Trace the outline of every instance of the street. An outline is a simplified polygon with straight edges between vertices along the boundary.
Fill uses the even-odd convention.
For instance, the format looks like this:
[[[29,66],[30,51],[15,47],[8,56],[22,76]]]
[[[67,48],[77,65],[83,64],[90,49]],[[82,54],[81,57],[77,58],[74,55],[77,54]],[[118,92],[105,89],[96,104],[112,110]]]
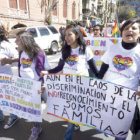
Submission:
[[[67,122],[52,116],[48,115],[47,114],[47,107],[45,103],[43,101],[42,105],[42,109],[43,121],[42,126],[43,130],[38,140],[63,140],[65,131],[66,131],[67,127]],[[13,127],[7,130],[4,130],[3,127],[6,122],[8,118],[8,114],[7,113],[3,113],[5,114],[5,118],[4,122],[0,122],[0,140],[28,140],[28,138],[31,132],[31,129],[33,125],[33,123],[23,119],[19,119]],[[110,136],[105,135],[101,133],[94,129],[89,128],[89,127],[82,126],[81,125],[80,130],[81,131],[75,132],[74,131],[73,140],[114,140],[114,138]],[[48,55],[48,59],[50,64],[52,68],[56,66],[58,61],[60,57],[60,53],[58,53],[54,55]],[[133,139],[131,139],[131,133],[129,133],[127,140],[140,140],[140,134],[139,132]],[[13,69],[14,74],[17,73],[17,70],[15,66]]]
[[[37,140],[64,140],[64,136],[68,126],[66,120],[81,123],[80,130],[74,132],[72,140],[116,140],[110,135],[117,136],[127,136],[127,140],[140,140],[140,130],[135,137],[129,129],[128,136],[127,131],[131,123],[137,98],[135,92],[138,86],[140,91],[140,39],[140,0],[0,0],[0,90],[0,111],[3,109],[4,119],[2,113],[0,112],[0,140],[28,140],[31,134],[31,130],[35,123],[28,120],[37,121],[42,120],[42,131]],[[38,47],[45,51],[49,63],[52,70],[58,63],[62,56],[65,60],[60,62],[60,67],[64,66],[59,73],[66,73],[64,74],[47,75],[44,79],[40,76],[40,72],[46,59]],[[18,118],[15,124],[9,129],[14,119],[9,120],[9,115],[8,111],[16,114],[27,119]],[[47,94],[41,94],[45,96],[47,101],[42,101],[43,97],[40,98],[39,91]],[[20,62],[15,62],[18,55],[14,48],[18,49]],[[137,114],[136,122],[139,126],[140,118]],[[31,135],[36,135],[39,131],[35,129]],[[140,96],[138,101],[139,115],[140,113]],[[42,82],[28,80],[28,78],[39,80]],[[65,55],[61,56],[60,48]],[[12,69],[12,73],[9,65],[4,64],[11,64]],[[9,73],[15,76],[4,75]],[[91,77],[95,76],[104,80]],[[45,63],[45,66],[49,67],[48,63]],[[103,131],[111,135],[101,133]],[[43,87],[43,80],[46,86]],[[87,78],[88,73],[91,76]],[[99,70],[102,65],[103,69]],[[58,118],[55,116],[63,116]],[[65,117],[63,120],[59,118]],[[4,127],[6,123],[8,127]],[[98,132],[94,127],[98,128]],[[18,77],[20,74],[22,78]],[[87,49],[88,46],[91,50]],[[18,67],[20,65],[20,71]]]

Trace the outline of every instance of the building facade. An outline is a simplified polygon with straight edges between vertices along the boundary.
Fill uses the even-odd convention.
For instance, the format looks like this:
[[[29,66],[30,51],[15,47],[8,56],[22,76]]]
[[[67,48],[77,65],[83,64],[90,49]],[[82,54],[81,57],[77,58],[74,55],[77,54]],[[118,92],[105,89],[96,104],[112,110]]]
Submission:
[[[83,15],[83,20],[97,21],[98,22],[102,24],[106,23],[107,22],[111,22],[115,20],[116,18],[116,11],[117,5],[116,0],[82,0],[83,6],[83,11],[82,9]]]
[[[56,7],[55,11],[53,13],[52,19],[53,23],[57,24],[58,23],[63,24],[61,25],[65,25],[67,22],[67,20],[82,20],[82,4],[81,0],[59,0]]]
[[[95,20],[95,21],[99,20],[97,16],[97,10],[98,0],[82,0],[83,9],[82,10],[83,20],[87,22],[88,25],[91,20]]]
[[[134,11],[136,17],[140,17],[140,0],[120,0],[119,3],[122,7],[123,5],[127,6],[128,5],[131,9],[132,10]]]
[[[2,23],[9,32],[13,26],[14,27],[16,25],[31,26],[36,25],[44,25],[45,13],[46,12],[42,10],[42,1],[48,2],[48,0],[0,0],[0,19],[1,25]],[[52,21],[52,25],[53,25],[57,28],[59,28],[61,26],[65,26],[67,20],[82,20],[82,1],[80,0],[57,0],[57,3],[53,10],[51,14]],[[51,0],[52,2],[54,1],[52,0]],[[46,8],[47,10],[47,5]]]

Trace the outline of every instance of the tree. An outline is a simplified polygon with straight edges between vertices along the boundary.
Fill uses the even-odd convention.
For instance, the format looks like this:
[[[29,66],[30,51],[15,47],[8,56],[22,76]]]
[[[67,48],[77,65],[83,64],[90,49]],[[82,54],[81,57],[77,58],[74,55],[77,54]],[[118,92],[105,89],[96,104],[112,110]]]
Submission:
[[[120,23],[121,22],[125,20],[129,19],[129,14],[130,8],[127,6],[120,6],[118,13],[118,18]]]
[[[48,23],[46,24],[50,25],[52,24],[52,13],[56,8],[58,1],[59,0],[41,0],[41,12],[45,11],[44,12],[45,14],[44,23]]]
[[[136,18],[136,11],[134,10],[130,10],[129,13],[130,17],[134,18],[135,16]]]
[[[118,16],[119,22],[121,22],[130,18],[132,18],[136,17],[136,11],[131,9],[132,8],[128,5],[122,5],[124,6],[120,6],[118,12]]]

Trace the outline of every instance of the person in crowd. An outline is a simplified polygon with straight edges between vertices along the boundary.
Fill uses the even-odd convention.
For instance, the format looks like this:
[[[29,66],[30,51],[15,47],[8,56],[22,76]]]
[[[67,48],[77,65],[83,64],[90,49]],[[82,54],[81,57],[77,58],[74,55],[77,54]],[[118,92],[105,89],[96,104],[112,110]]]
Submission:
[[[12,71],[11,66],[12,63],[17,61],[18,59],[18,52],[13,45],[9,42],[4,33],[3,25],[2,27],[0,24],[0,73],[3,74],[7,74],[12,75]],[[12,114],[11,113],[8,121],[6,125],[4,125],[4,129],[8,129],[9,128],[17,121],[18,117],[16,115]],[[2,111],[0,109],[0,121],[3,121],[4,120],[4,116]],[[5,64],[8,63],[10,64]]]
[[[66,74],[74,74],[88,76],[88,68],[90,67],[95,75],[97,75],[97,70],[94,63],[93,58],[93,54],[90,48],[86,47],[86,44],[83,38],[83,35],[81,31],[79,26],[75,25],[67,25],[65,33],[65,39],[66,43],[65,44],[62,48],[62,54],[58,64],[56,67],[47,71],[42,71],[41,74],[41,78],[44,74],[51,73],[57,73],[61,71]],[[74,131],[74,127],[75,125],[71,123],[68,123],[68,127],[64,137],[64,140],[72,140],[72,136]]]
[[[93,37],[94,33],[93,35],[93,28],[91,26],[89,29],[88,37],[89,36]]]
[[[31,33],[30,33],[26,31],[21,31],[17,33],[16,37],[16,41],[15,41],[18,47],[19,56],[18,63],[19,76],[21,77],[28,78],[34,80],[41,81],[43,84],[43,80],[44,79],[40,78],[40,72],[43,70],[49,70],[50,68],[48,61],[44,52],[36,43]],[[33,128],[32,127],[32,132],[29,138],[29,140],[37,140],[38,137],[41,132],[42,132],[41,123],[37,122],[35,122]],[[30,63],[25,62],[25,60],[28,60]],[[40,93],[42,92],[44,91],[40,91]]]
[[[135,19],[130,19],[125,21],[120,30],[121,32],[122,38],[122,42],[118,43],[120,44],[116,46],[111,46],[105,53],[101,59],[103,63],[102,64],[101,68],[98,74],[98,78],[102,79],[104,77],[105,80],[127,87],[132,88],[130,89],[138,90],[140,73],[140,45],[138,41],[138,40],[140,36],[140,19],[134,18]],[[126,61],[124,63],[120,60],[123,58],[126,58]],[[124,140],[127,138],[116,138],[116,140]],[[133,133],[135,129],[135,128],[136,127],[133,127]],[[132,123],[132,126],[137,126],[135,125],[137,124],[133,125]],[[117,61],[116,63],[113,61]],[[139,91],[138,94],[140,95]]]
[[[90,27],[88,26],[86,26],[85,29],[86,33],[90,33],[89,32]]]
[[[98,24],[94,25],[91,29],[90,27],[90,33],[89,34],[93,37],[102,37],[102,26]],[[89,76],[91,77],[95,77],[95,76],[91,69],[87,70],[89,71]]]
[[[79,25],[81,31],[84,37],[87,37],[87,32],[85,31],[84,24],[84,23],[80,21],[76,24]]]
[[[93,36],[96,37],[102,37],[102,26],[98,24],[96,25],[94,25],[93,28]]]
[[[61,35],[61,41],[62,41],[61,45],[63,46],[65,42],[65,27],[61,27],[60,33]]]

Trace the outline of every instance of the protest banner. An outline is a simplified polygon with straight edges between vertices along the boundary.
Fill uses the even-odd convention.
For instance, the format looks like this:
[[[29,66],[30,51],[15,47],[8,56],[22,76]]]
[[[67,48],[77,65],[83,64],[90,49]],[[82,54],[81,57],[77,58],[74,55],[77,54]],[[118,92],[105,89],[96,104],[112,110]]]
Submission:
[[[101,58],[104,54],[105,52],[110,46],[115,45],[116,48],[117,46],[117,45],[121,40],[121,38],[112,38],[96,37],[89,36],[85,38],[86,42],[86,45],[91,48],[92,51],[94,55],[94,59],[96,64],[97,69],[99,70],[101,66],[102,62],[101,63]]]
[[[16,76],[5,74],[0,74],[0,109],[7,112],[14,114],[22,118],[27,119],[31,121],[38,122],[42,122],[41,111],[41,95],[38,94],[38,90],[42,89],[41,88],[41,82],[36,81],[28,79],[22,78]]]
[[[134,114],[136,104],[137,96],[134,91],[125,87],[120,86],[103,80],[95,79],[88,77],[72,75],[60,74],[48,74],[50,75],[45,75],[44,79],[45,85],[47,92],[47,112],[52,115],[63,119],[70,122],[82,125],[86,125],[95,128],[100,131],[116,137],[126,137]]]

